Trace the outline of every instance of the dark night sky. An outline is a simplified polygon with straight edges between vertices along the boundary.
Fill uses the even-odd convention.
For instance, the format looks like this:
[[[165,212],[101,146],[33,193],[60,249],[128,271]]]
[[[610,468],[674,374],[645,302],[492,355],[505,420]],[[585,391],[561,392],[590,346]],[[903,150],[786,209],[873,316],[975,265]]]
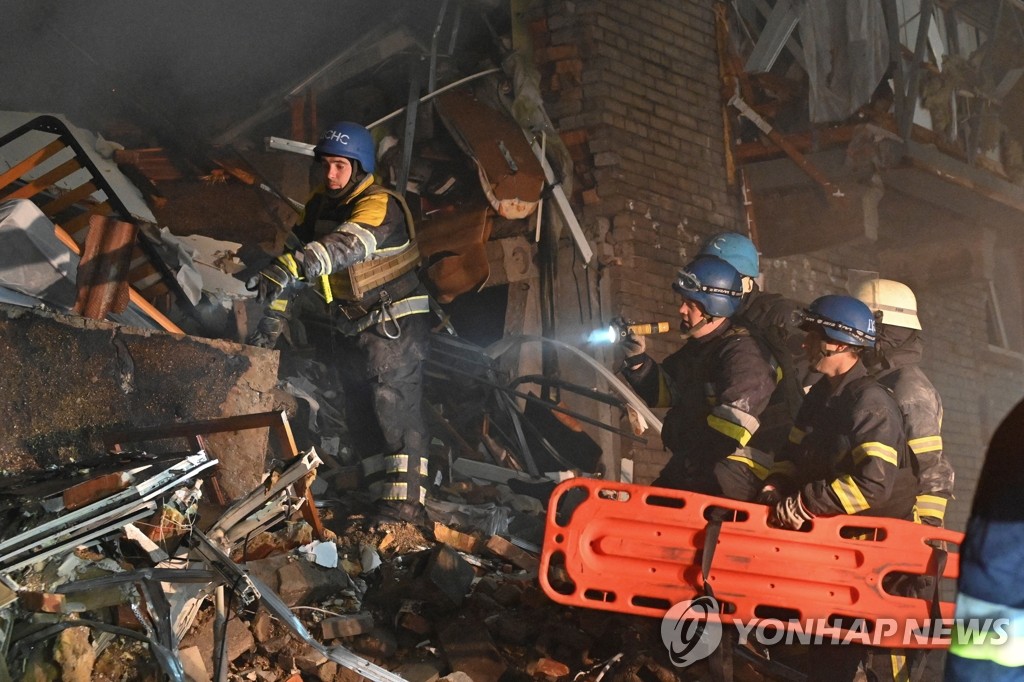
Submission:
[[[209,139],[253,113],[268,97],[297,82],[343,50],[347,44],[381,21],[395,22],[404,12],[412,17],[409,23],[429,39],[441,0],[207,0],[194,2],[142,0],[100,0],[88,2],[0,0],[0,109],[66,114],[76,125],[98,129],[118,113],[184,134]]]

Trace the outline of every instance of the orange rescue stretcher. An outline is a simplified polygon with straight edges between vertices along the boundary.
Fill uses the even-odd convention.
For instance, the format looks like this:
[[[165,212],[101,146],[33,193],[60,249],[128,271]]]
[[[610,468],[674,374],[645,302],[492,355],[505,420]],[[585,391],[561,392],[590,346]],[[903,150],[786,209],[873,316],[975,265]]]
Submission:
[[[768,526],[768,506],[675,490],[579,478],[561,482],[550,497],[539,578],[546,595],[560,604],[662,618],[674,604],[707,595],[716,598],[721,612],[715,618],[725,623],[771,623],[774,627],[839,638],[887,648],[943,648],[949,645],[954,603],[939,600],[939,589],[930,589],[931,596],[900,596],[917,576],[931,576],[933,586],[958,577],[958,555],[946,549],[962,542],[962,533],[894,519],[847,515],[815,519],[811,530],[795,531]]]

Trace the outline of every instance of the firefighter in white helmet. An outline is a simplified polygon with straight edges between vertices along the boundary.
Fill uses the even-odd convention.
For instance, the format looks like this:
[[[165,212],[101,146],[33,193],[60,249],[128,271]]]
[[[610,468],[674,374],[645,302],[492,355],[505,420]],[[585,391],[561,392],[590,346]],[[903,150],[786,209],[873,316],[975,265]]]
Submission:
[[[907,442],[917,461],[918,473],[918,487],[914,512],[915,521],[934,526],[943,526],[947,501],[953,497],[954,470],[943,452],[941,433],[942,405],[940,395],[920,367],[923,349],[916,297],[910,287],[895,280],[872,278],[861,281],[850,288],[851,294],[866,304],[876,316],[876,347],[864,354],[865,365],[877,381],[891,391],[901,411]],[[925,682],[939,679],[941,654],[920,649],[911,653],[911,665],[916,679]],[[920,578],[910,589],[923,599],[931,599],[936,588],[933,578]],[[900,659],[903,652],[894,652],[893,660],[872,661],[872,668],[881,670],[896,669],[902,665]]]
[[[919,467],[919,487],[916,506],[916,515],[922,523],[942,527],[947,503],[953,496],[954,470],[943,452],[941,425],[943,413],[941,399],[937,391],[920,367],[923,349],[916,297],[908,285],[888,279],[868,279],[851,288],[851,294],[866,304],[876,316],[877,342],[874,350],[865,354],[864,359],[869,370],[880,383],[892,391],[902,412],[908,444],[917,459]]]

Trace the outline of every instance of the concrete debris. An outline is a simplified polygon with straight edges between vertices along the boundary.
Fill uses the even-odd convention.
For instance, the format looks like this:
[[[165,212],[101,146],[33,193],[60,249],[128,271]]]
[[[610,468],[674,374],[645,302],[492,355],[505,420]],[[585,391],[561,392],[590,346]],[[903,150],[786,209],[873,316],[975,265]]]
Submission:
[[[34,623],[52,635],[24,637],[25,627],[0,631],[12,677],[18,679],[89,678],[82,670],[128,667],[136,672],[121,679],[213,680],[222,664],[229,680],[357,680],[394,681],[570,679],[627,679],[638,670],[662,670],[667,661],[651,659],[649,652],[661,650],[659,630],[645,620],[561,607],[547,599],[536,580],[551,478],[534,478],[497,464],[452,457],[466,449],[446,441],[432,446],[431,466],[439,470],[427,504],[428,526],[372,521],[357,462],[297,449],[288,418],[283,412],[229,418],[234,429],[272,426],[271,452],[260,485],[218,500],[205,494],[219,462],[202,450],[166,455],[121,455],[116,466],[52,486],[47,497],[62,500],[55,508],[23,502],[26,511],[0,527],[0,575],[11,585],[11,603],[0,609],[18,624]],[[320,408],[315,419],[299,418],[303,441],[321,442],[329,412]],[[230,433],[229,427],[216,420],[200,424],[198,432]],[[338,453],[347,452],[348,434],[337,431]],[[333,402],[314,386],[311,390],[320,406]],[[95,657],[74,655],[85,645]],[[463,433],[464,443],[477,441],[473,433]],[[186,434],[185,426],[160,433]]]
[[[351,637],[368,632],[373,628],[374,622],[372,614],[366,613],[356,613],[330,618],[321,622],[321,630],[322,638],[326,640],[344,637]]]

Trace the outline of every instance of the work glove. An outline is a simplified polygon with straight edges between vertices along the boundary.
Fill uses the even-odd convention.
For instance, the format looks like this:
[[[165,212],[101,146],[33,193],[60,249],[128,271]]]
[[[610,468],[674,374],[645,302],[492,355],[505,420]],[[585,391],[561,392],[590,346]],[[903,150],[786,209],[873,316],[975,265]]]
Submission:
[[[333,262],[330,255],[325,246],[321,242],[313,241],[307,244],[303,251],[303,266],[305,275],[308,280],[312,281],[322,276],[329,275],[333,272]]]
[[[287,323],[287,318],[281,313],[271,310],[259,321],[256,329],[247,337],[246,342],[249,345],[270,349],[274,348]]]
[[[782,496],[775,485],[769,484],[765,484],[755,500],[755,502],[773,507],[779,503],[782,499]]]
[[[280,255],[269,265],[245,283],[248,290],[257,292],[257,300],[264,303],[268,303],[283,297],[284,292],[302,279],[299,263],[292,254],[288,253]]]
[[[813,520],[814,516],[807,509],[803,503],[801,494],[797,493],[779,500],[770,514],[768,522],[770,526],[787,529],[801,530],[805,524]]]
[[[939,528],[943,527],[942,519],[934,516],[919,516],[919,520],[921,524]]]
[[[624,354],[626,361],[626,365],[630,364],[629,360],[644,353],[646,349],[646,342],[645,337],[641,335],[637,335],[632,332],[628,332],[625,336],[620,339],[619,344]],[[617,329],[626,329],[630,323],[625,319],[621,317],[617,317],[612,321],[612,325]]]

